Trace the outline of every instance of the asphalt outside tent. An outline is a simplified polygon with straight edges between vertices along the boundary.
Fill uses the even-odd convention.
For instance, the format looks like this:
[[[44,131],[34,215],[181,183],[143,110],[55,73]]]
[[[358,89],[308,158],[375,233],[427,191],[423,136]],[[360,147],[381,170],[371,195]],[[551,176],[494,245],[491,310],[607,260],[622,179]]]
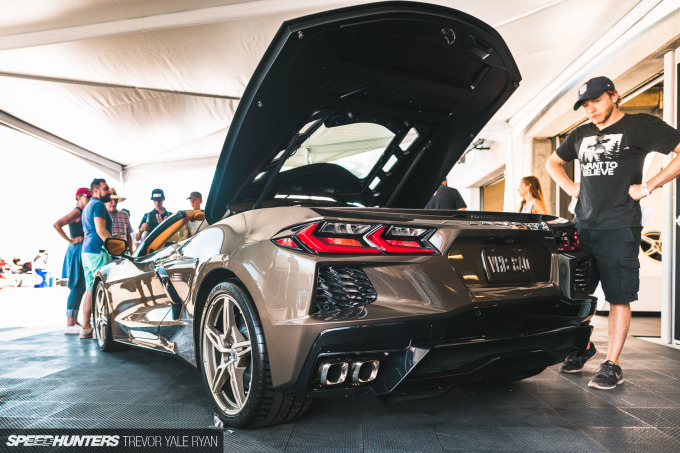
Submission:
[[[42,247],[52,251],[50,269],[57,274],[65,244],[52,230],[51,224],[72,207],[75,189],[102,175],[126,197],[135,228],[144,212],[152,208],[148,197],[153,187],[164,187],[170,211],[189,207],[185,198],[192,189],[208,194],[212,172],[234,113],[246,84],[274,34],[285,20],[320,11],[367,2],[347,0],[191,0],[77,0],[65,2],[1,0],[0,9],[0,124],[8,127],[0,128],[0,256],[6,260],[17,254],[28,260]],[[515,58],[523,78],[520,88],[488,125],[488,131],[509,126],[521,128],[531,123],[556,97],[578,86],[600,55],[616,47],[617,40],[664,17],[680,7],[678,0],[459,0],[430,2],[458,9],[493,25],[504,38]]]

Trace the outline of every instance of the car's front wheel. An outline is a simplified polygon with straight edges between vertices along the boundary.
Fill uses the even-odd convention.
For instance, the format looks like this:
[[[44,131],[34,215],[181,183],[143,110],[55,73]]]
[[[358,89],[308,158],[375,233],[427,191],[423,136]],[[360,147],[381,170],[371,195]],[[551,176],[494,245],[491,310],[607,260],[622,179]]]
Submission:
[[[208,297],[202,319],[200,335],[200,362],[204,384],[213,401],[216,413],[227,425],[238,427],[259,427],[289,421],[301,415],[309,406],[309,399],[301,396],[284,395],[273,389],[265,339],[258,314],[249,296],[238,286],[224,281],[214,287]]]
[[[98,343],[100,350],[108,352],[124,349],[125,345],[118,343],[113,340],[111,321],[109,311],[108,301],[104,284],[102,281],[99,281],[94,292],[93,314],[94,320],[94,329],[93,333]]]

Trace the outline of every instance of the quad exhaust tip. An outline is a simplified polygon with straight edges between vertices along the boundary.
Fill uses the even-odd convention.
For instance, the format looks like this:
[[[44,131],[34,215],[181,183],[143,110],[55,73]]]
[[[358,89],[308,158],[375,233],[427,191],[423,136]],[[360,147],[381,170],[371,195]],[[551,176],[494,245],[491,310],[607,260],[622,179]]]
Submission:
[[[357,360],[351,361],[335,360],[322,362],[319,368],[319,380],[322,386],[332,386],[347,383],[359,384],[371,382],[376,379],[380,364],[379,360],[371,359],[365,360]]]

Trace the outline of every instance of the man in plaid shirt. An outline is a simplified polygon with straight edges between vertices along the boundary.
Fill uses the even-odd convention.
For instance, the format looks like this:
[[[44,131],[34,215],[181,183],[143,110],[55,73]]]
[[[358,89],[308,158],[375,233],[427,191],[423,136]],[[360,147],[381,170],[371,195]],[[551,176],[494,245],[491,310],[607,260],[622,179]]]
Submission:
[[[128,252],[132,253],[134,249],[132,237],[132,232],[133,232],[128,213],[124,211],[117,210],[117,204],[124,201],[127,198],[118,196],[115,188],[111,188],[111,201],[105,204],[113,221],[112,236],[116,238],[126,239]]]

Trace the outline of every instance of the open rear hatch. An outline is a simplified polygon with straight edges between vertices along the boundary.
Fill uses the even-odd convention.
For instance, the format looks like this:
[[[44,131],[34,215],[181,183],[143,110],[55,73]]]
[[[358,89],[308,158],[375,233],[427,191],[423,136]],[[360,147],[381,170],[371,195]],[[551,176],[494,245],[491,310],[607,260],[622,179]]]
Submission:
[[[243,95],[223,146],[206,207],[206,217],[209,223],[217,222],[238,204],[240,210],[264,207],[277,196],[302,195],[327,198],[337,203],[367,206],[421,208],[476,135],[518,86],[521,77],[509,50],[498,33],[488,25],[471,16],[449,8],[422,3],[383,2],[335,10],[285,22],[262,59]],[[372,157],[364,160],[365,169],[360,171],[342,162],[348,154]],[[334,144],[324,138],[333,130],[350,130],[338,134]]]

